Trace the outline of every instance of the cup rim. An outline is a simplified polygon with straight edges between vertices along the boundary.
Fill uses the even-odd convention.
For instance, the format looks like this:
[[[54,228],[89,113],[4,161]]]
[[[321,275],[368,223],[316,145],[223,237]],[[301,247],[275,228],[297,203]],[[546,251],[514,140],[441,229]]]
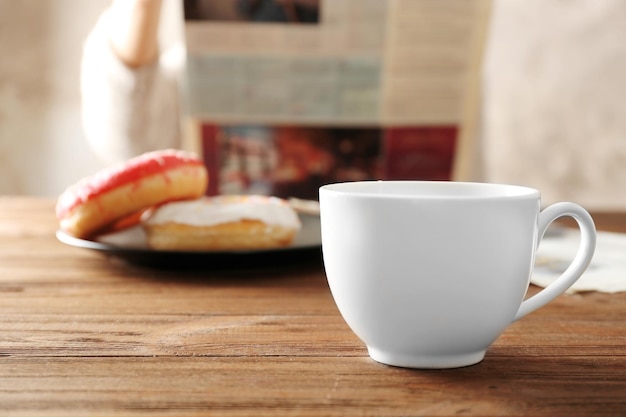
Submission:
[[[456,199],[471,200],[540,198],[540,192],[536,189],[524,186],[508,184],[483,182],[439,181],[393,180],[369,180],[365,181],[353,181],[332,183],[324,185],[319,188],[320,196],[323,192],[348,196],[374,198],[395,198],[410,199],[414,198],[425,199]],[[398,191],[398,187],[405,187],[403,191]]]

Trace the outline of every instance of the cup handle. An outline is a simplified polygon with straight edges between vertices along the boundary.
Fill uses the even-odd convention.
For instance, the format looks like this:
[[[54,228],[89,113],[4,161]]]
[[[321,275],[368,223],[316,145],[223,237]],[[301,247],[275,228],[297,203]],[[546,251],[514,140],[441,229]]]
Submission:
[[[590,264],[596,245],[596,229],[593,219],[585,209],[575,203],[561,202],[548,206],[539,214],[538,225],[538,243],[542,239],[549,225],[559,218],[568,216],[573,218],[578,224],[581,234],[579,248],[572,262],[559,278],[535,295],[523,301],[513,321],[515,321],[544,306],[563,293],[579,279]]]

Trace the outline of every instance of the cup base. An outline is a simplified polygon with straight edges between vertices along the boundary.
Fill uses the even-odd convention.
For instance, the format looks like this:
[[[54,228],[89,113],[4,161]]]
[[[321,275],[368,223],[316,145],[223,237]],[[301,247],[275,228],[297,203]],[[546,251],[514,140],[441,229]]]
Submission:
[[[392,366],[408,368],[425,369],[442,369],[457,368],[474,365],[483,360],[486,350],[475,352],[460,354],[440,355],[410,355],[386,352],[373,348],[368,347],[369,356],[374,360],[381,363]]]

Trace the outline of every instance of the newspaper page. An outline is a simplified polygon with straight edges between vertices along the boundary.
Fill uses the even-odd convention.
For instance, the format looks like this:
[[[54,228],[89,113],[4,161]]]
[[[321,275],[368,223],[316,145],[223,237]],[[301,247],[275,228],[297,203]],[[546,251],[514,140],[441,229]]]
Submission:
[[[211,176],[209,194],[255,193],[317,200],[318,186],[333,182],[375,179],[448,180],[450,176],[463,113],[464,99],[475,37],[486,23],[478,0],[185,0],[185,34],[188,52],[184,93],[186,144],[204,156]]]

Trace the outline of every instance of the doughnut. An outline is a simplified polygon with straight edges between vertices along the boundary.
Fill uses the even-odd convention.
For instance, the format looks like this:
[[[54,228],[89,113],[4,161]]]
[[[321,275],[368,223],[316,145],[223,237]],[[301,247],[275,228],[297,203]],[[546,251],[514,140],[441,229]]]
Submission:
[[[292,207],[284,200],[276,197],[258,196],[239,196],[207,197],[195,200],[168,203],[157,208],[142,222],[149,247],[159,250],[244,250],[278,248],[291,245],[301,226],[300,219]]]
[[[85,238],[101,232],[115,223],[130,218],[135,218],[138,212],[154,206],[177,200],[196,199],[205,194],[208,183],[208,174],[203,162],[194,155],[183,151],[173,150],[163,150],[146,153],[120,164],[104,169],[94,175],[81,180],[64,191],[57,200],[56,215],[62,231],[79,238]],[[125,227],[133,223],[127,220]]]

